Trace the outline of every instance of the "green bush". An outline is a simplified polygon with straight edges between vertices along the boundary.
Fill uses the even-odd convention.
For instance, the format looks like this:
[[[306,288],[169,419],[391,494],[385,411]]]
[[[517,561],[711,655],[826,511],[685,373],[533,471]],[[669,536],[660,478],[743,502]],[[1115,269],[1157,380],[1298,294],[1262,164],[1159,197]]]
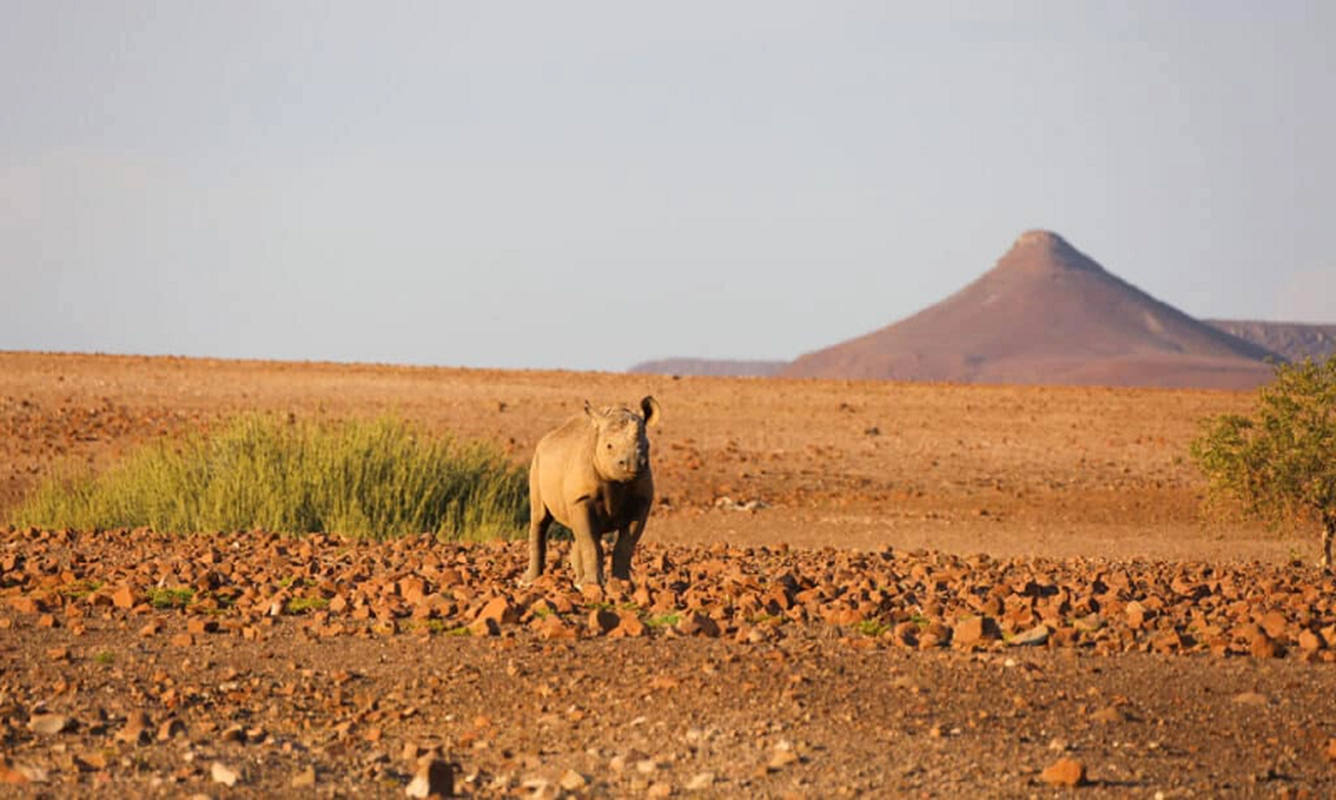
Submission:
[[[1191,455],[1206,476],[1210,499],[1229,498],[1239,501],[1246,512],[1274,523],[1307,519],[1316,520],[1323,528],[1321,565],[1330,568],[1332,543],[1336,533],[1336,355],[1325,361],[1278,365],[1274,381],[1260,390],[1256,409],[1252,415],[1225,415],[1204,421],[1202,434],[1191,445]]]
[[[379,538],[429,532],[453,539],[484,539],[519,536],[527,525],[527,482],[523,468],[510,464],[498,450],[485,444],[459,444],[449,437],[432,437],[400,420],[351,421],[338,424],[283,421],[259,415],[239,417],[215,435],[193,434],[181,440],[150,445],[100,476],[48,480],[16,511],[16,523],[51,528],[103,529],[146,526],[159,531],[184,532],[261,529],[285,532],[335,532],[353,536]]]

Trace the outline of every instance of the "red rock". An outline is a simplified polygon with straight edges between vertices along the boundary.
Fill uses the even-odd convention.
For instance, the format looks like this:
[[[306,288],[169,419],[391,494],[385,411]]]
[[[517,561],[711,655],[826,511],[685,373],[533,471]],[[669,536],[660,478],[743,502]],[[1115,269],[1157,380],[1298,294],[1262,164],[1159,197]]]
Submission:
[[[636,614],[628,612],[624,612],[619,615],[619,622],[609,635],[613,638],[638,638],[647,634],[647,628]]]
[[[123,609],[132,609],[138,601],[138,596],[130,586],[122,586],[111,594],[111,599],[114,606]]]
[[[212,633],[218,631],[218,624],[216,620],[208,618],[195,617],[187,620],[187,632],[191,634],[199,634]]]
[[[990,616],[974,616],[960,620],[952,630],[952,643],[959,647],[967,648],[997,640],[1001,638],[1001,633],[995,621]]]
[[[1249,651],[1252,656],[1256,658],[1281,658],[1284,654],[1284,648],[1275,640],[1267,636],[1263,635],[1254,638],[1249,646]]]
[[[1133,630],[1139,630],[1144,626],[1149,614],[1148,609],[1141,603],[1137,601],[1132,601],[1127,604],[1124,609],[1124,613],[1128,627]]]
[[[576,639],[578,635],[577,631],[560,617],[554,614],[536,620],[534,626],[540,639],[557,640]]]
[[[490,636],[497,636],[500,632],[500,628],[496,620],[488,616],[481,616],[467,626],[468,630],[475,636],[485,637]]]
[[[1087,781],[1086,770],[1085,766],[1079,760],[1063,757],[1043,770],[1040,776],[1042,781],[1052,786],[1060,786],[1075,787],[1084,785]]]
[[[1283,614],[1278,611],[1272,611],[1265,614],[1259,622],[1259,625],[1268,636],[1274,639],[1280,639],[1285,636],[1289,626],[1288,622]]]
[[[832,609],[826,612],[824,616],[827,623],[840,626],[850,626],[855,625],[864,621],[865,617],[863,613],[857,609],[844,607]]]
[[[22,785],[27,784],[31,781],[25,771],[15,765],[6,758],[0,758],[0,785],[6,784],[11,785]]]
[[[498,625],[516,624],[520,619],[520,611],[505,597],[496,597],[483,606],[476,616],[474,621],[485,620],[490,620]]]
[[[183,647],[189,647],[194,645],[194,637],[188,633],[181,633],[172,636],[170,639],[170,643],[174,646]]]
[[[721,631],[719,625],[714,619],[702,613],[696,612],[686,615],[675,627],[677,632],[686,635],[700,635],[712,638],[720,636]]]
[[[402,579],[398,582],[398,589],[401,597],[410,604],[418,604],[426,595],[426,583],[422,578],[414,576],[410,576]]]
[[[8,603],[11,608],[20,613],[29,614],[35,614],[45,611],[45,605],[39,599],[26,595],[15,596],[10,598]]]

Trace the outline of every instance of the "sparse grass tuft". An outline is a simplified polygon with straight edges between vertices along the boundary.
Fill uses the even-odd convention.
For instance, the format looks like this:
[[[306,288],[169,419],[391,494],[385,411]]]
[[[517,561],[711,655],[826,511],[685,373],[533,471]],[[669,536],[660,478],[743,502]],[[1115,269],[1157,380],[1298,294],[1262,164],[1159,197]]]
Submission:
[[[450,437],[432,437],[396,418],[340,423],[291,422],[259,415],[242,416],[215,434],[193,434],[182,440],[148,446],[102,476],[50,480],[40,486],[15,515],[16,524],[53,528],[103,529],[146,526],[159,531],[184,532],[261,529],[286,532],[331,532],[378,539],[428,531],[452,539],[479,540],[520,537],[527,526],[527,482],[524,469],[508,462],[495,448],[484,444],[458,444]]]
[[[676,625],[682,620],[682,614],[678,613],[668,613],[648,617],[644,620],[644,624],[652,628],[667,627],[671,627]]]
[[[314,610],[325,609],[329,604],[329,599],[322,597],[294,597],[288,600],[285,609],[288,613],[299,614]]]
[[[863,635],[871,637],[878,637],[890,630],[892,630],[889,624],[876,620],[865,620],[853,625],[854,629]]]
[[[105,666],[113,664],[115,661],[115,654],[111,651],[104,650],[97,653],[93,659],[95,663]]]
[[[100,589],[103,583],[99,581],[93,581],[79,580],[67,585],[58,591],[66,597],[75,600],[83,599]]]
[[[155,608],[163,609],[170,608],[185,608],[194,601],[195,590],[189,587],[154,587],[146,591],[148,602]]]

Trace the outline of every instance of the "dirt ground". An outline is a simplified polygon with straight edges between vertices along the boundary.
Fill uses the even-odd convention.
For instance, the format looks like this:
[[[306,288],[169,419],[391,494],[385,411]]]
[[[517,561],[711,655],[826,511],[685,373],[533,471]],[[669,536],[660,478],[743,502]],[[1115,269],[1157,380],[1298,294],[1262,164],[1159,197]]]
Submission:
[[[523,462],[541,434],[584,405],[658,397],[665,413],[652,452],[659,496],[637,564],[637,584],[581,596],[560,581],[518,588],[523,544],[458,547],[423,541],[381,545],[257,534],[216,538],[9,529],[0,549],[0,794],[67,796],[95,789],[141,795],[276,796],[297,788],[323,796],[401,796],[422,787],[433,762],[461,794],[485,796],[1045,796],[1084,769],[1082,794],[1118,796],[1330,795],[1336,782],[1327,747],[1336,730],[1334,585],[1313,568],[1317,536],[1201,518],[1199,480],[1185,453],[1201,417],[1249,407],[1248,393],[737,379],[0,353],[0,516],[43,476],[75,464],[102,468],[139,443],[250,410],[334,418],[395,413],[441,431],[494,440]],[[1043,771],[1065,758],[1072,775]]]

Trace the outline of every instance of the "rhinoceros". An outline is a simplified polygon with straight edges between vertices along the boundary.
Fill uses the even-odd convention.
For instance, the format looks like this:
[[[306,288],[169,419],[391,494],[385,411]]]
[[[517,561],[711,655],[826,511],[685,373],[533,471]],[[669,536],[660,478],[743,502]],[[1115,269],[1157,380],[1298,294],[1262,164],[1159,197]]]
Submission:
[[[583,412],[573,416],[539,440],[529,473],[531,517],[529,536],[530,561],[525,580],[532,581],[544,572],[548,529],[554,518],[574,533],[571,561],[575,584],[603,583],[602,535],[615,531],[617,535],[613,548],[612,575],[629,581],[633,552],[644,531],[654,492],[647,427],[657,426],[661,418],[660,404],[650,395],[640,401],[638,411],[621,404],[595,410],[586,402]]]

